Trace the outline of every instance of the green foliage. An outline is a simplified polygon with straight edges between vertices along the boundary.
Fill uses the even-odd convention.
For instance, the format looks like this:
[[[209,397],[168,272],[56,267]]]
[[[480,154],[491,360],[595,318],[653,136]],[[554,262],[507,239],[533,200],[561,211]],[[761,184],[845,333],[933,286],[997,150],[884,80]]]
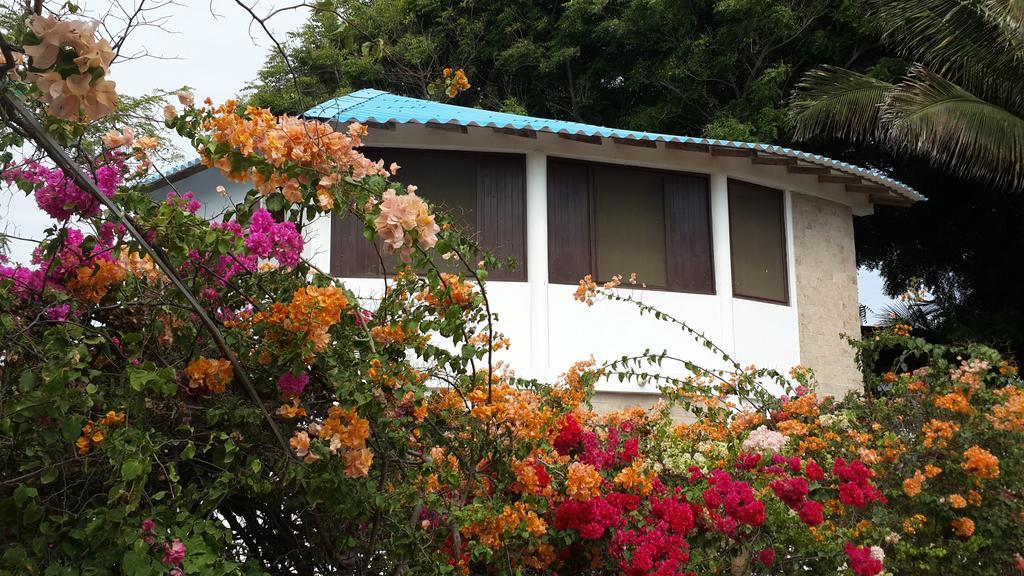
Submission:
[[[421,98],[444,98],[434,86],[445,67],[464,68],[473,87],[455,99],[459,104],[646,130],[762,142],[777,142],[785,133],[784,100],[794,76],[813,63],[847,64],[871,49],[875,42],[857,1],[735,0],[684,2],[640,0],[562,1],[516,0],[512,2],[377,0],[370,2],[343,1],[315,13],[308,24],[290,38],[287,60],[274,52],[249,90],[250,103],[280,112],[299,113],[327,99],[360,88],[373,87]]]
[[[928,194],[929,200],[908,209],[878,208],[872,217],[854,219],[859,263],[879,270],[886,281],[885,290],[893,295],[925,288],[932,299],[929,337],[946,342],[969,340],[984,342],[1017,358],[1024,358],[1024,277],[1019,267],[1008,264],[1024,257],[1024,201],[1017,195],[937,172],[929,167],[927,160],[895,160],[872,153],[868,147],[841,152],[852,161],[893,167],[903,181]]]
[[[1018,87],[1024,82],[1024,41],[1019,33],[1022,25],[1020,12],[1009,7],[1009,3],[992,0],[870,0],[873,19],[888,46],[898,54],[918,64],[894,84],[840,67],[819,66],[805,75],[794,96],[790,111],[797,138],[809,139],[822,135],[861,141],[876,141],[897,151],[927,157],[937,166],[961,176],[989,183],[1010,191],[1020,191],[1024,185],[1024,100]]]

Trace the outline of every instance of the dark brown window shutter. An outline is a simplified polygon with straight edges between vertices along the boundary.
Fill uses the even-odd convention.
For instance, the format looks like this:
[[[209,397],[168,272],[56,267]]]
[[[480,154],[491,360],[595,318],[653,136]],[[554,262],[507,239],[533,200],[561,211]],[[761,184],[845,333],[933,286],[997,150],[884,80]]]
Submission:
[[[513,258],[517,261],[517,269],[496,269],[489,275],[492,280],[526,281],[526,202],[525,157],[513,155],[493,155],[485,154],[480,156],[478,167],[477,229],[480,235],[480,245],[500,259]]]
[[[749,183],[730,179],[728,183],[731,260],[734,296],[787,304],[789,300],[788,292],[787,257],[783,191]]]
[[[668,289],[678,291],[709,294],[715,293],[709,188],[708,177],[666,174],[664,178],[665,206],[665,227]]]
[[[332,214],[331,233],[330,272],[332,276],[346,278],[376,277],[381,275],[380,259],[373,244],[364,237],[364,224],[354,216],[347,214],[342,217],[337,214]]]
[[[587,164],[571,162],[548,161],[548,249],[549,279],[550,283],[574,284],[591,271],[589,184],[589,172]]]

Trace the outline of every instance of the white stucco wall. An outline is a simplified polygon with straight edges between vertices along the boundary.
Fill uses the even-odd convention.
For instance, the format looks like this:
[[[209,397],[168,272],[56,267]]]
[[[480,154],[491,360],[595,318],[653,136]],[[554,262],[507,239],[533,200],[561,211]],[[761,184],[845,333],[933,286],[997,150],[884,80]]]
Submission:
[[[819,296],[798,293],[793,236],[792,197],[796,193],[847,207],[849,214],[869,214],[872,208],[865,195],[848,193],[840,184],[819,184],[815,176],[793,175],[780,166],[752,165],[747,158],[724,157],[665,148],[649,149],[606,141],[601,145],[572,141],[540,132],[535,139],[503,134],[487,128],[470,128],[466,134],[413,125],[398,125],[395,130],[372,130],[364,142],[370,146],[477,150],[526,154],[527,176],[527,282],[492,282],[488,284],[492,308],[499,317],[497,328],[512,340],[511,350],[498,352],[497,359],[507,361],[520,376],[553,379],[575,361],[593,357],[600,361],[640,352],[668,350],[671,354],[711,368],[724,368],[723,362],[674,326],[637,313],[636,308],[624,303],[600,302],[591,308],[571,298],[576,286],[547,284],[546,165],[551,156],[710,174],[716,295],[702,295],[636,289],[637,298],[690,324],[728,352],[741,364],[787,370],[801,361],[801,318],[798,307]],[[784,305],[731,297],[727,181],[729,177],[785,190],[790,304]],[[306,257],[325,272],[329,270],[330,222],[324,217],[303,226],[307,242]],[[180,191],[193,190],[203,203],[211,202],[208,215],[218,213],[227,202],[212,191],[224,179],[213,170],[182,179],[177,185]],[[358,295],[370,300],[384,288],[381,279],[346,279],[345,284]],[[602,390],[635,400],[639,394],[657,393],[616,381],[602,384]],[[246,186],[234,184],[228,188],[239,199]]]

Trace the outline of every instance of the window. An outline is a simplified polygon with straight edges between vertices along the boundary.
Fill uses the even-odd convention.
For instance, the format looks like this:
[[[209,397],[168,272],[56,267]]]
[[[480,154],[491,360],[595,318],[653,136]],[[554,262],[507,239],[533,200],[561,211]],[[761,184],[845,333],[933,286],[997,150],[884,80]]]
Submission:
[[[729,212],[733,286],[733,292],[735,296],[782,303],[789,303],[788,291],[786,242],[783,191],[729,179]]]
[[[626,277],[636,271],[639,281],[652,288],[699,293],[714,293],[708,179],[704,176],[639,168],[551,159],[548,166],[549,276],[551,282],[574,284],[587,273],[597,280],[606,281],[615,275]]]
[[[454,151],[377,148],[365,148],[361,151],[372,160],[382,159],[387,166],[396,161],[401,167],[395,179],[403,183],[417,185],[418,193],[438,209],[453,215],[471,233],[475,232],[482,246],[500,258],[514,258],[519,265],[514,271],[505,269],[492,271],[490,278],[496,280],[526,280],[525,259],[525,159],[522,155],[504,154],[488,154]],[[363,224],[350,217],[342,218],[336,216],[332,224],[331,273],[340,277],[377,277],[384,273],[377,250],[363,237]],[[385,257],[387,272],[393,272],[396,261],[394,257]]]

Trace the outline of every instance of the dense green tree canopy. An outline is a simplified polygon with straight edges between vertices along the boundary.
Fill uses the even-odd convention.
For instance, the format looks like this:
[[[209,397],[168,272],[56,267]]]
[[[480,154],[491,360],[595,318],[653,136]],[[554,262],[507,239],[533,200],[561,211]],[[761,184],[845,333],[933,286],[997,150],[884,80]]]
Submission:
[[[639,129],[767,142],[779,140],[785,121],[783,103],[793,81],[809,66],[822,63],[851,66],[878,48],[857,0],[698,0],[690,3],[665,0],[515,0],[504,2],[413,0],[341,1],[322,9],[290,41],[287,60],[273,54],[251,88],[251,102],[283,112],[297,113],[324,100],[360,88],[373,87],[416,97],[439,98],[445,96],[433,87],[445,67],[464,68],[474,87],[457,97],[458,104]]]

